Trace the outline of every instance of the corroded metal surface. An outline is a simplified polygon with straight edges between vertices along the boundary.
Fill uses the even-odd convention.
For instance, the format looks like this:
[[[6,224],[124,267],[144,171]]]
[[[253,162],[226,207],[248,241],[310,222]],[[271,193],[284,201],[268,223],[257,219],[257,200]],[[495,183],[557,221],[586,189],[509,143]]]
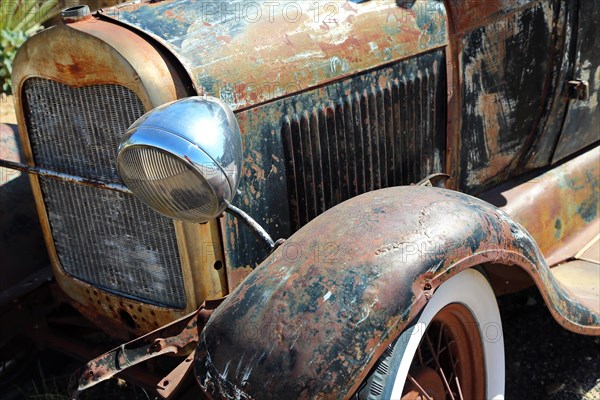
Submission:
[[[564,124],[565,113],[570,100],[566,94],[568,80],[573,78],[572,63],[575,50],[577,32],[578,2],[561,2],[558,19],[555,25],[553,36],[554,38],[552,50],[556,55],[552,73],[553,81],[549,92],[552,98],[545,112],[547,116],[543,129],[535,138],[534,142],[526,156],[522,158],[522,163],[526,163],[526,169],[530,170],[548,165],[551,161]]]
[[[199,93],[205,93],[222,99],[236,109],[242,108],[311,88],[444,45],[447,41],[445,10],[442,2],[421,0],[404,2],[389,0],[373,0],[359,4],[348,0],[323,2],[293,1],[269,2],[231,2],[222,0],[211,2],[187,2],[168,0],[159,2],[149,1],[119,6],[103,11],[102,15],[130,25],[152,35],[173,52],[187,69]]]
[[[499,19],[516,10],[522,6],[530,4],[533,0],[494,0],[480,1],[476,0],[472,1],[458,0],[446,0],[448,11],[451,17],[453,30],[458,33],[470,30],[472,28],[487,24],[494,20]]]
[[[241,284],[214,314],[202,333],[197,353],[195,369],[199,384],[215,397],[232,398],[340,398],[350,396],[381,353],[415,316],[441,283],[463,269],[485,263],[517,265],[527,271],[542,291],[551,313],[565,328],[584,334],[600,334],[600,316],[572,299],[568,292],[557,284],[531,236],[506,214],[487,203],[464,194],[442,189],[422,187],[397,187],[364,194],[329,210],[305,226],[280,247]]]
[[[77,390],[78,393],[114,376],[126,369],[155,357],[170,353],[177,353],[183,350],[185,346],[197,342],[199,331],[197,321],[197,313],[187,318],[188,323],[179,335],[170,337],[165,339],[159,338],[149,341],[149,343],[144,343],[144,338],[125,344],[91,361],[82,370]]]
[[[104,21],[95,20],[91,22],[82,21],[65,26],[60,25],[41,32],[29,40],[20,50],[16,57],[13,78],[16,108],[26,163],[33,166],[34,162],[23,106],[23,86],[29,77],[43,77],[75,88],[105,84],[121,85],[134,92],[140,99],[146,110],[186,95],[181,78],[172,75],[173,67],[152,45],[130,30]],[[177,240],[182,258],[182,267],[187,303],[186,309],[178,310],[145,304],[115,295],[70,276],[60,266],[38,177],[31,176],[33,190],[56,280],[78,310],[112,337],[127,340],[133,336],[153,330],[195,309],[210,295],[220,297],[226,293],[226,283],[223,272],[216,271],[214,267],[215,259],[222,260],[218,234],[209,228],[197,229],[187,229],[183,224],[175,223]],[[200,283],[195,271],[212,271],[216,279]]]
[[[187,355],[198,341],[199,335],[214,309],[220,304],[221,300],[206,302],[196,311],[143,336],[109,351],[91,361],[77,373],[76,379],[77,383],[73,397],[77,398],[81,392],[90,388],[101,382],[107,380],[129,368],[148,360],[162,355],[171,353]],[[166,389],[168,385],[161,381],[162,389]]]
[[[418,188],[404,188],[365,195],[320,216],[274,253],[244,282],[207,330],[195,363],[201,385],[214,393],[243,397],[245,391],[256,397],[314,396],[339,397],[350,394],[383,349],[421,308],[438,285],[457,271],[479,263],[518,264],[543,290],[555,318],[567,328],[582,333],[595,333],[599,317],[577,303],[554,281],[530,236],[503,214],[477,200],[457,193]],[[288,2],[271,9],[264,5],[262,20],[234,13],[251,10],[244,3],[144,2],[108,10],[100,18],[113,18],[149,33],[179,57],[199,92],[217,95],[237,109],[245,140],[244,181],[238,203],[278,238],[291,232],[286,184],[286,168],[280,129],[286,116],[311,115],[341,100],[365,93],[375,87],[386,89],[408,74],[395,74],[402,63],[411,63],[419,53],[437,54],[448,41],[444,8],[440,1],[370,1],[363,4],[331,2],[339,8],[328,9],[326,4],[299,2],[303,18],[292,23],[280,14]],[[450,172],[463,171],[456,186],[474,192],[518,172],[543,124],[555,78],[557,48],[552,48],[552,37],[563,28],[563,8],[554,0],[497,0],[477,2],[447,1],[453,33],[448,70],[449,97],[454,105],[448,144]],[[47,31],[41,43],[51,43],[50,54],[61,54],[61,59],[50,59],[32,47],[21,56],[24,74],[44,74],[73,86],[103,83],[120,83],[140,93],[146,109],[183,94],[180,84],[160,86],[171,70],[143,51],[152,47],[128,30],[97,20],[54,29],[54,42]],[[63,285],[78,301],[81,311],[118,337],[159,326],[178,314],[159,309],[144,307],[73,280]],[[229,283],[222,272],[204,291],[208,293],[222,285],[237,286],[267,250],[256,243],[234,218],[222,218]],[[535,222],[543,252],[551,248],[584,220],[582,211],[560,209],[559,228],[552,216]],[[583,205],[596,187],[579,188],[587,178],[581,173],[554,193],[569,203],[568,190],[575,190],[576,204]],[[186,253],[187,294],[200,302],[197,286],[204,273],[190,271],[196,262]],[[215,253],[222,253],[213,224],[202,231],[204,240],[194,251],[200,258],[207,243]],[[178,224],[180,247],[192,247],[193,237],[181,238],[185,230]],[[217,269],[218,256],[202,266]],[[116,54],[106,43],[123,43]],[[341,18],[330,20],[333,9]],[[554,231],[543,224],[553,220]],[[89,33],[102,41],[75,32]]]
[[[600,313],[600,264],[593,262],[579,260],[575,260],[560,265],[552,270],[554,277],[566,288],[571,292],[577,301],[596,311],[596,313]]]
[[[243,222],[271,251],[275,248],[276,244],[272,237],[268,233],[262,226],[249,216],[246,212],[241,209],[229,204],[225,211],[239,221]]]
[[[293,96],[255,107],[237,114],[244,141],[243,174],[234,204],[245,211],[260,223],[274,239],[288,237],[303,224],[339,202],[367,191],[389,186],[416,183],[430,173],[444,172],[445,142],[445,88],[444,51],[440,49],[393,63],[385,67]],[[247,228],[235,218],[227,216],[221,220],[230,287],[235,287],[268,253],[269,249]]]
[[[569,108],[564,125],[563,131],[553,157],[553,162],[558,161],[600,140],[599,132],[600,128],[600,53],[597,40],[600,35],[600,8],[596,1],[579,1],[578,29],[576,33],[577,41],[575,67],[569,79],[586,81],[588,94],[586,99],[573,99],[569,101]]]
[[[499,17],[484,25],[463,33],[456,38],[461,66],[461,86],[462,114],[461,118],[459,190],[474,193],[519,173],[519,163],[524,163],[521,159],[527,155],[532,144],[543,127],[552,93],[550,89],[553,81],[552,71],[556,56],[553,44],[560,14],[560,3],[552,0],[537,1],[520,1],[524,5],[511,13],[501,13]]]
[[[159,382],[156,387],[157,392],[161,398],[166,399],[172,398],[180,391],[182,382],[189,376],[193,368],[193,361],[195,357],[195,349],[179,365]]]
[[[0,159],[0,167],[35,175],[49,178],[56,179],[75,184],[116,191],[121,193],[132,194],[130,190],[124,185],[76,176],[33,166],[29,166],[21,163],[17,163]]]
[[[482,194],[482,198],[501,208],[524,227],[536,241],[547,262],[551,266],[574,257],[581,248],[600,232],[600,150],[600,146],[541,175],[530,178],[518,184],[509,182]]]

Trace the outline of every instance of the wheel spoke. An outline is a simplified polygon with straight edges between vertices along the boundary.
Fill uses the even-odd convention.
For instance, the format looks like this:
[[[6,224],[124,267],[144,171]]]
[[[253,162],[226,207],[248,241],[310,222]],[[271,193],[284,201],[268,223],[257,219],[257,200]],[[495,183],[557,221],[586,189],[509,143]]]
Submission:
[[[462,395],[462,390],[460,384],[460,380],[459,382],[458,375],[455,379],[458,391],[458,394],[460,398],[460,400],[464,400],[463,393]]]
[[[444,331],[444,324],[443,321],[440,325],[438,336],[437,345],[437,352],[438,356],[442,354],[441,348],[442,334]]]
[[[415,379],[414,379],[409,373],[408,378],[417,388],[421,393],[422,395],[426,397],[427,400],[433,400],[432,397],[427,394],[427,393]]]
[[[427,364],[424,364],[421,351],[421,346],[419,345],[417,349],[419,361],[421,366],[425,366]]]
[[[399,363],[398,373],[391,380],[381,381],[386,384],[384,393],[403,383],[402,399],[439,400],[464,400],[485,398],[488,391],[502,396],[502,380],[486,369],[491,366],[504,365],[504,360],[500,351],[502,342],[492,347],[482,341],[481,321],[491,318],[495,321],[499,321],[499,315],[493,291],[483,276],[475,270],[463,271],[444,283],[427,305],[427,309],[421,314],[417,322],[419,328],[417,337],[411,338],[419,343],[417,347],[407,346],[410,341],[409,335],[415,334],[415,329],[403,331],[395,346],[404,351],[402,360],[394,361]],[[477,296],[473,296],[467,289],[473,286],[477,291]],[[377,378],[386,379],[378,369],[372,374],[378,373]],[[373,386],[377,392],[371,393],[380,395],[379,386]]]
[[[450,349],[450,344],[451,344],[448,339],[446,332],[444,332],[444,336],[446,343],[447,348],[448,346],[448,352],[450,360],[450,364],[452,365],[453,372],[453,376],[456,376],[458,380],[458,374],[456,370],[456,365],[458,365],[459,360],[455,361],[457,362],[455,364],[454,357],[451,350]]]
[[[434,360],[442,378],[445,385],[452,400],[456,400],[452,392],[452,390],[442,368],[438,358],[434,351],[434,349],[431,341],[427,333],[426,332],[425,337],[426,339],[431,352],[432,352],[434,356]]]

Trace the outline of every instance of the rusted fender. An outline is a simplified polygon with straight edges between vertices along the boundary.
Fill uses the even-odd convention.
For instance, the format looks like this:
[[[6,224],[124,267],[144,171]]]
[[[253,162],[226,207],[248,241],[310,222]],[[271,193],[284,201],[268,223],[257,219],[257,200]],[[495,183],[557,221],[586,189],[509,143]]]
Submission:
[[[438,188],[410,186],[385,189],[358,196],[329,210],[302,228],[251,274],[215,312],[201,335],[195,361],[196,377],[201,387],[214,398],[347,398],[355,391],[381,353],[418,313],[440,284],[462,270],[484,263],[519,265],[531,275],[541,290],[554,317],[568,329],[581,333],[600,334],[600,316],[571,300],[569,295],[553,278],[534,241],[526,231],[506,214],[488,203],[461,193]]]

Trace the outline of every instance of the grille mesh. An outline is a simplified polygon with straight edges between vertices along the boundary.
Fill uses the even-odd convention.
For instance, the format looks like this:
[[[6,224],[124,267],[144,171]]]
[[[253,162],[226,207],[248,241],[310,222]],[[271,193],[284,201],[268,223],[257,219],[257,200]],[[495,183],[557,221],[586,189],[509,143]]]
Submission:
[[[117,85],[97,85],[79,88],[73,88],[54,81],[40,78],[30,78],[25,82],[24,89],[27,104],[31,105],[28,109],[28,129],[36,162],[40,166],[78,176],[91,177],[101,180],[115,182],[119,181],[115,163],[120,139],[130,125],[145,112],[144,106],[138,97],[127,88]]]
[[[359,194],[382,188],[415,183],[431,173],[443,171],[445,144],[445,76],[444,63],[431,63],[421,67],[418,71],[389,80],[387,85],[381,86],[377,83],[356,90],[325,106],[297,112],[284,117],[281,130],[284,146],[292,228],[296,230],[329,208]]]
[[[80,279],[111,291],[126,294],[130,297],[158,304],[181,308],[185,307],[185,292],[178,259],[174,228],[172,222],[149,209],[133,196],[111,191],[71,184],[61,181],[41,178],[41,183],[57,251],[61,264],[66,271]]]
[[[185,308],[186,300],[173,221],[157,214],[130,195],[42,178],[40,182],[55,244],[62,268],[69,274],[95,286],[125,297],[163,306]],[[115,162],[119,140],[126,130],[145,110],[139,98],[127,88],[116,85],[99,85],[80,88],[74,88],[42,78],[30,78],[24,85],[24,107],[27,114],[28,131],[36,165],[74,175],[119,183]]]

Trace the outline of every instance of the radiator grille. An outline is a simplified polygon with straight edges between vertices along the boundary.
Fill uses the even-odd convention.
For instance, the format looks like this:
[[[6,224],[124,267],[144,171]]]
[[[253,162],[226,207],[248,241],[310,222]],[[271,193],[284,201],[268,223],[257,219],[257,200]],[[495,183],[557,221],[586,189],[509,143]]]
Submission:
[[[375,84],[355,90],[336,101],[322,107],[296,112],[284,117],[281,131],[284,144],[292,229],[296,230],[321,213],[344,200],[369,191],[387,187],[414,183],[431,173],[443,171],[445,144],[445,79],[443,63],[432,63],[414,74],[390,80],[386,86]]]
[[[72,276],[121,296],[163,306],[181,308],[185,307],[186,299],[173,222],[157,214],[130,195],[42,178],[40,181],[52,232],[60,263],[65,272]],[[99,85],[80,88],[74,88],[42,78],[31,78],[24,83],[24,106],[30,139],[36,165],[78,176],[119,183],[115,162],[119,140],[129,126],[145,112],[143,105],[137,96],[126,87],[115,85]]]
[[[40,78],[32,78],[25,81],[24,90],[27,104],[31,105],[28,109],[28,129],[36,163],[47,168],[78,176],[91,177],[101,180],[115,182],[119,181],[115,163],[120,139],[130,125],[145,112],[144,106],[138,97],[127,88],[117,85],[97,85],[79,88],[73,88],[54,81]]]

